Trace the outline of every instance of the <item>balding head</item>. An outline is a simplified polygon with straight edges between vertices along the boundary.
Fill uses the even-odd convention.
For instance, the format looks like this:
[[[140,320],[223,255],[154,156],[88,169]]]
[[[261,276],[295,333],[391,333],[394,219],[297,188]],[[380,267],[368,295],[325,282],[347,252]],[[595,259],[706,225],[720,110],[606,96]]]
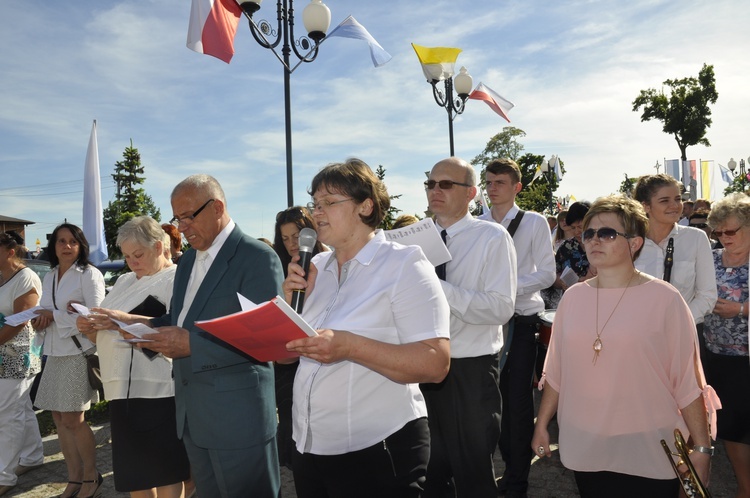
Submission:
[[[448,181],[449,188],[441,188],[438,182],[432,189],[427,188],[427,197],[430,210],[434,213],[439,224],[445,229],[462,218],[468,213],[470,203],[476,197],[476,174],[474,168],[467,162],[457,157],[450,157],[435,164],[429,175],[429,180],[437,182]]]

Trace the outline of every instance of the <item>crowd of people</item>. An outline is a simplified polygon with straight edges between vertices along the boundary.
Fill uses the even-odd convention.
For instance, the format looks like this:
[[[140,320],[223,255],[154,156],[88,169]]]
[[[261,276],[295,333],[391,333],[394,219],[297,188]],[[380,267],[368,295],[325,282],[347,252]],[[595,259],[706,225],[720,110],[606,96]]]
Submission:
[[[737,498],[750,497],[750,363],[748,359],[750,196],[735,193],[715,202],[682,202],[680,183],[665,174],[640,177],[632,195],[575,202],[553,218],[519,208],[516,200],[523,187],[520,167],[508,158],[487,163],[484,181],[491,206],[478,218],[470,213],[478,192],[477,172],[466,161],[452,156],[434,164],[424,185],[429,212],[451,258],[435,267],[420,247],[391,242],[378,227],[390,210],[390,198],[383,182],[358,158],[327,165],[310,181],[311,203],[278,212],[273,242],[248,237],[231,218],[223,189],[215,178],[200,173],[184,179],[171,191],[172,221],[162,225],[148,216],[137,216],[119,227],[117,242],[129,269],[106,294],[102,275],[89,263],[89,245],[79,227],[65,222],[53,231],[46,249],[52,269],[42,281],[22,263],[23,240],[14,232],[0,235],[0,496],[13,489],[19,476],[43,464],[41,439],[29,392],[46,356],[34,405],[52,413],[69,477],[61,498],[100,496],[103,479],[98,469],[93,435],[83,416],[100,395],[89,383],[86,355],[98,353],[105,400],[109,402],[115,489],[135,497],[280,497],[280,465],[292,468],[297,496],[302,497],[527,497],[532,458],[553,455],[548,424],[557,417],[561,463],[573,471],[581,497],[678,496],[681,485],[660,445],[678,429],[692,442],[690,460],[704,484],[709,482],[713,440],[722,439],[737,480]],[[241,311],[237,293],[258,304],[281,295],[288,303],[300,291],[306,296],[300,315],[318,334],[284,344],[291,357],[264,363],[203,331],[196,323]],[[318,232],[309,266],[300,261],[300,232],[307,228]],[[5,324],[5,317],[39,306],[33,319],[21,325]],[[538,334],[544,317],[553,316],[551,337]],[[138,337],[123,329],[126,324],[152,327]],[[496,476],[492,456],[499,449],[505,472]],[[543,394],[536,414],[533,393],[536,384]],[[404,215],[393,228],[420,221]]]

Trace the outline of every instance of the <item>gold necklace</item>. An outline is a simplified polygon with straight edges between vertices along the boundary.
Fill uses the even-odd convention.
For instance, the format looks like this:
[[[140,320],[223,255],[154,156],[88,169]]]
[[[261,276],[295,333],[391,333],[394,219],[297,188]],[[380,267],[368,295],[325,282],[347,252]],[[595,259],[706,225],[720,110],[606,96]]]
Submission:
[[[599,328],[599,284],[597,276],[596,299],[596,338],[593,344],[594,355],[592,363],[595,365],[599,355],[603,349],[603,343],[601,339],[601,335],[604,329],[614,314],[633,280],[633,279],[639,272],[635,269],[615,306],[600,331]]]

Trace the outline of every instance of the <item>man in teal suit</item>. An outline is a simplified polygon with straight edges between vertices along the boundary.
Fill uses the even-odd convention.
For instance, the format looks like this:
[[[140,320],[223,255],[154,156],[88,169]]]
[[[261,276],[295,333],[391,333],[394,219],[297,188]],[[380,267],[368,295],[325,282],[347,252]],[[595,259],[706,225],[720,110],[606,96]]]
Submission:
[[[282,294],[281,286],[283,275],[278,257],[268,246],[242,233],[229,216],[223,191],[218,182],[210,175],[192,175],[176,186],[171,196],[175,224],[192,247],[181,258],[175,277],[170,314],[151,320],[160,332],[147,337],[156,340],[147,347],[174,359],[175,396],[178,434],[185,443],[199,497],[239,498],[248,496],[274,498],[278,496],[280,481],[275,437],[277,420],[275,411],[274,376],[271,364],[258,362],[196,327],[194,321],[214,318],[240,311],[237,292],[258,304]]]

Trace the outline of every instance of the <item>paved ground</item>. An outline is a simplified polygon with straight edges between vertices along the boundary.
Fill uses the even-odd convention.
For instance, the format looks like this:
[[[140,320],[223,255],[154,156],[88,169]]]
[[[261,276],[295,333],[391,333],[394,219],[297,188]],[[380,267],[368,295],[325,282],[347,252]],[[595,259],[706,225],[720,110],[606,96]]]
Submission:
[[[28,473],[19,478],[19,483],[7,496],[14,496],[30,498],[46,498],[56,496],[64,490],[67,478],[65,466],[56,436],[51,436],[44,439],[45,457],[45,465],[41,468]],[[572,473],[561,465],[556,451],[552,459],[535,460],[531,466],[529,497],[570,498],[578,496]],[[110,436],[109,425],[94,427],[97,444],[97,458],[100,472],[104,475],[103,498],[128,497],[128,493],[119,493],[114,490],[112,471]],[[713,460],[712,481],[710,487],[714,498],[733,498],[736,490],[733,474],[726,456],[723,445],[717,443],[717,454]],[[296,498],[292,476],[288,469],[282,469],[282,498]],[[501,476],[504,466],[501,459],[496,455],[495,462],[497,473]],[[552,438],[556,440],[556,427],[551,426]],[[352,497],[356,498],[356,492],[352,492]]]

